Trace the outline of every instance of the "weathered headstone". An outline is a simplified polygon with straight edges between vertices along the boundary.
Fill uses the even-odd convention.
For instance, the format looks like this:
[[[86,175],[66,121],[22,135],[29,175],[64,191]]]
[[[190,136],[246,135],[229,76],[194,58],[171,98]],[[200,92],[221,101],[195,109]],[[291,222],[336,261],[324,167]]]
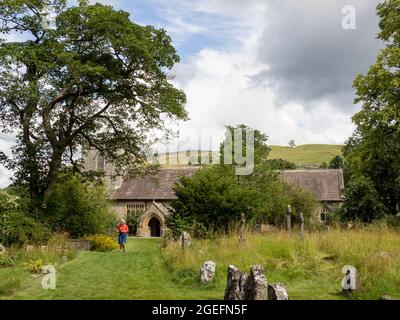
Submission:
[[[46,252],[50,251],[49,250],[48,246],[41,246],[41,251],[42,253]]]
[[[268,300],[289,300],[289,299],[285,286],[281,283],[271,283],[273,284],[268,284]]]
[[[247,278],[247,274],[242,272],[241,270],[232,265],[229,265],[228,267],[227,284],[224,297],[224,300],[243,300],[244,298],[244,289]]]
[[[180,239],[181,243],[181,248],[184,249],[190,247],[191,243],[191,238],[190,234],[186,232],[182,232]]]
[[[6,250],[7,251],[5,247],[0,243],[0,255],[4,254],[5,252],[6,254]]]
[[[34,246],[32,245],[27,245],[26,248],[26,252],[30,252],[34,251]]]
[[[264,274],[264,271],[261,265],[252,265],[250,268],[250,273],[246,281],[244,289],[244,300],[268,300],[268,295],[267,280]]]
[[[201,283],[206,283],[210,282],[214,279],[216,267],[216,263],[215,263],[212,261],[205,261],[200,270],[200,279]]]
[[[240,222],[241,220],[240,233],[239,244],[244,244],[246,241],[244,236],[245,230],[245,228],[246,218],[244,213],[241,213],[241,218]]]
[[[290,235],[291,233],[291,214],[292,210],[290,205],[288,205],[287,210],[287,228]]]
[[[86,240],[75,239],[71,239],[66,242],[67,246],[73,250],[80,251],[90,251],[90,241]]]

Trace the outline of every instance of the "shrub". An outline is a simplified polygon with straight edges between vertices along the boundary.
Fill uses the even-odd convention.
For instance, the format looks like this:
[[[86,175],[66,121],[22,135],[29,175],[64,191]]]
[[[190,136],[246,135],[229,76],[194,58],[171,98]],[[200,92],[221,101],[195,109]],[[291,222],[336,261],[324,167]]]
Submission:
[[[43,261],[42,259],[35,259],[37,260],[32,260],[28,262],[23,263],[24,267],[25,265],[26,270],[30,271],[32,273],[40,273],[42,270],[44,266]]]
[[[2,254],[0,254],[0,268],[9,267],[14,266],[16,257],[14,256],[10,256],[6,253]]]
[[[52,225],[55,231],[68,232],[71,237],[78,238],[86,235],[106,233],[111,233],[114,229],[116,217],[107,198],[106,190],[104,185],[100,183],[91,183],[84,181],[82,177],[76,174],[65,174],[60,179],[53,193],[48,201],[47,206],[46,218],[50,225]]]
[[[15,244],[16,245],[22,245],[27,242],[34,243],[42,243],[46,241],[51,234],[49,228],[42,224],[37,221],[23,212],[15,210],[11,211],[6,211],[0,212],[0,242],[1,242],[7,245]]]
[[[350,180],[344,192],[346,199],[340,214],[343,220],[359,220],[363,222],[370,222],[374,220],[383,218],[387,212],[387,208],[381,202],[378,193],[373,186],[370,179],[363,177],[359,177]]]
[[[105,235],[93,235],[85,237],[85,239],[90,241],[91,245],[91,250],[94,251],[106,252],[114,250],[118,248],[118,246],[116,242],[112,237]]]

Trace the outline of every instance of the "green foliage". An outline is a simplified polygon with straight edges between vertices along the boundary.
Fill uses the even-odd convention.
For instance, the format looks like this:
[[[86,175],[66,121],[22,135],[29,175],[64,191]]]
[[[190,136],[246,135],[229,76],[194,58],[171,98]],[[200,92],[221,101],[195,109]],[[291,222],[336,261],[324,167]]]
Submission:
[[[15,261],[16,257],[12,255],[8,255],[8,253],[2,253],[4,254],[0,254],[0,268],[9,267],[11,267],[15,265]]]
[[[29,215],[23,205],[21,205],[22,197],[10,194],[0,189],[0,242],[10,246],[12,244],[21,245],[27,242],[38,243],[46,241],[50,234],[49,229],[44,225]]]
[[[336,156],[330,160],[329,165],[329,169],[342,169],[344,166],[344,162],[343,158],[339,155]]]
[[[296,164],[283,159],[278,158],[280,159],[271,159],[267,160],[267,162],[273,170],[295,170],[296,168]]]
[[[320,168],[323,169],[328,169],[328,163],[327,162],[323,162],[322,164],[321,162]]]
[[[376,219],[382,218],[387,212],[387,210],[380,200],[378,192],[374,188],[370,179],[363,177],[358,178],[353,178],[348,184],[344,193],[346,200],[340,211],[340,214],[344,220],[359,220],[365,222],[370,222]]]
[[[17,245],[21,245],[28,242],[31,243],[42,243],[46,241],[49,237],[51,233],[48,227],[29,216],[25,213],[21,211],[10,211],[6,212],[0,212],[0,242],[9,245],[13,244]]]
[[[225,155],[225,147],[227,147],[233,152],[229,155],[232,159],[232,163],[228,161],[227,165],[231,164],[237,165],[234,160],[235,159],[234,154],[237,151],[242,155],[246,155],[246,146],[250,139],[250,135],[248,136],[245,132],[253,132],[254,138],[252,142],[254,145],[254,162],[259,163],[266,160],[271,150],[271,148],[266,144],[268,137],[267,135],[256,129],[253,129],[243,124],[241,124],[235,127],[230,126],[226,126],[226,137],[223,143],[220,144],[220,163],[225,165],[225,156],[228,156],[228,152]],[[241,143],[235,139],[235,130],[238,130],[242,132],[241,139]],[[238,145],[241,150],[236,150]]]
[[[107,198],[105,187],[100,183],[89,183],[83,180],[81,176],[77,174],[71,175],[67,174],[60,178],[51,197],[49,198],[46,213],[46,219],[55,231],[67,232],[72,238],[77,238],[88,235],[113,232],[115,225],[116,217]]]
[[[17,196],[13,195],[10,194],[3,190],[0,190],[0,211],[4,211],[8,210],[17,209],[18,207],[18,202],[19,198]]]
[[[184,106],[186,99],[185,94],[168,81],[169,70],[180,60],[165,30],[138,24],[131,21],[128,13],[98,3],[90,5],[88,1],[79,1],[77,6],[62,0],[29,0],[25,1],[2,0],[0,8],[0,128],[16,134],[17,144],[10,159],[0,151],[0,160],[10,169],[14,169],[17,182],[27,186],[36,206],[40,207],[52,193],[60,171],[70,162],[76,170],[82,169],[72,155],[81,149],[81,145],[99,150],[115,167],[118,172],[141,173],[153,168],[146,160],[146,152],[153,128],[167,134],[166,119],[180,120],[188,118]],[[48,4],[54,9],[55,21],[48,29],[43,22],[43,14]],[[13,33],[19,33],[21,41],[15,42],[8,40]]]
[[[116,242],[112,237],[104,235],[93,235],[85,237],[85,239],[90,241],[91,245],[91,251],[95,251],[104,252],[112,251],[118,248],[118,246]]]
[[[313,214],[318,205],[318,203],[313,194],[309,191],[290,184],[285,184],[284,188],[284,192],[288,200],[287,201],[291,206],[292,211],[292,215],[298,218],[300,213],[303,213],[304,218],[309,220],[313,218]]]
[[[344,151],[346,162],[346,175],[348,179],[355,181],[351,187],[358,186],[366,192],[370,192],[373,196],[372,203],[367,206],[368,210],[378,206],[377,217],[381,215],[383,207],[387,208],[387,212],[393,215],[397,214],[400,201],[400,117],[399,111],[400,97],[398,91],[400,84],[400,75],[399,71],[400,49],[399,24],[400,19],[399,0],[387,0],[377,6],[377,11],[380,18],[380,32],[378,37],[385,43],[386,47],[379,53],[375,62],[366,74],[357,76],[354,82],[357,97],[355,102],[362,104],[362,110],[352,117],[356,128],[354,135],[347,141]],[[373,219],[369,210],[366,216],[367,220]]]

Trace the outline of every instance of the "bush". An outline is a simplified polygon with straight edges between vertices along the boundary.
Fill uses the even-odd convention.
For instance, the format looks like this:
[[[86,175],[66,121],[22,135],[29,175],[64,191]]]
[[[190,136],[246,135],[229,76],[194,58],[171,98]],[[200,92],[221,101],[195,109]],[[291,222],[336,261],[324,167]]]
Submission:
[[[359,177],[351,179],[350,181],[345,189],[344,193],[346,200],[340,213],[343,220],[359,220],[363,222],[370,222],[374,220],[383,218],[387,212],[387,208],[380,201],[378,193],[375,189],[370,179],[363,177]]]
[[[106,252],[114,250],[118,248],[118,246],[116,242],[112,237],[104,235],[93,235],[85,237],[85,239],[90,241],[91,245],[91,250],[94,251]]]
[[[73,238],[78,238],[86,235],[106,233],[112,233],[115,227],[116,217],[107,198],[106,190],[104,185],[100,183],[91,183],[84,181],[82,177],[78,175],[65,174],[60,179],[53,193],[50,197],[47,204],[46,220],[52,225],[55,231],[66,232]]]
[[[14,266],[15,262],[15,256],[10,256],[6,253],[2,254],[0,254],[0,268],[9,267]]]
[[[22,245],[27,242],[32,243],[42,243],[46,241],[49,237],[51,233],[48,227],[45,226],[23,212],[15,210],[16,211],[3,211],[0,215],[0,242],[7,245],[15,244],[16,245]]]
[[[40,273],[42,270],[44,266],[43,260],[41,259],[35,259],[37,260],[32,260],[28,262],[22,264],[25,266],[26,270],[30,271],[32,273]]]

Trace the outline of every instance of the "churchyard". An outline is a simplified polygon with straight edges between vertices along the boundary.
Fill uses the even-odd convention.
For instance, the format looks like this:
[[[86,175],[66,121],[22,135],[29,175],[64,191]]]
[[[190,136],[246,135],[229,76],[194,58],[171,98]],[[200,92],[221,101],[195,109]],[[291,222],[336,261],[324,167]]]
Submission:
[[[0,299],[203,299],[222,300],[226,291],[228,266],[233,265],[245,272],[249,271],[250,265],[262,265],[268,283],[282,283],[285,287],[290,300],[368,299],[375,300],[387,295],[394,299],[400,299],[400,236],[398,232],[391,230],[383,225],[375,225],[369,227],[350,230],[335,229],[328,231],[307,232],[303,241],[295,229],[290,236],[286,231],[272,231],[268,233],[245,233],[245,240],[241,245],[237,234],[204,240],[191,239],[191,245],[183,249],[180,241],[166,243],[160,239],[129,238],[125,255],[117,250],[109,252],[95,252],[83,251],[74,253],[65,261],[55,252],[15,252],[15,254],[43,259],[47,263],[56,264],[56,289],[43,289],[42,284],[43,276],[27,270],[23,264],[17,261],[14,266],[0,269]],[[360,289],[349,294],[342,292],[342,268],[346,265],[353,265],[357,270],[360,281]],[[216,263],[215,277],[209,282],[201,283],[200,278],[200,269],[205,261],[212,261]]]

